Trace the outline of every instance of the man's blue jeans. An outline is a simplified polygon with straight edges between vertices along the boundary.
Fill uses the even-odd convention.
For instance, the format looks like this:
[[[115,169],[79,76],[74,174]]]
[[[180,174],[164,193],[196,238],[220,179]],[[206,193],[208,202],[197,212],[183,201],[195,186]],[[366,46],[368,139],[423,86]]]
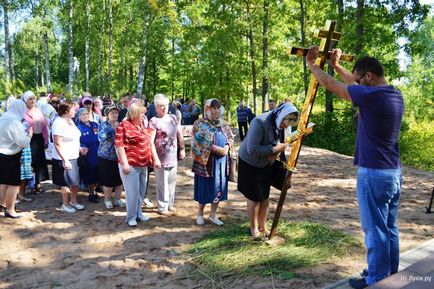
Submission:
[[[397,224],[397,216],[401,191],[402,179],[401,169],[375,169],[359,167],[357,178],[357,196],[358,200],[361,225],[365,235],[365,242],[367,249],[368,273],[370,274],[365,278],[368,285],[375,283],[398,271],[399,261],[399,234]]]

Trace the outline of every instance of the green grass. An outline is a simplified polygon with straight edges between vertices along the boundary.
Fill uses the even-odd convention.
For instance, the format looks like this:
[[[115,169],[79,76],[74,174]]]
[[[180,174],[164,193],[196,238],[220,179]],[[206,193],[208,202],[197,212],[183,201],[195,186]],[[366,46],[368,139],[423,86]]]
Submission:
[[[279,246],[271,247],[263,242],[251,240],[248,233],[248,224],[236,225],[227,225],[223,228],[206,234],[202,239],[187,249],[187,253],[192,254],[195,264],[203,269],[208,276],[218,276],[230,272],[235,275],[242,274],[249,274],[272,275],[280,279],[291,279],[294,275],[294,270],[298,268],[315,266],[323,262],[349,255],[355,251],[360,253],[361,243],[354,238],[340,231],[332,229],[325,225],[308,222],[289,222],[281,221],[277,234],[285,239],[285,243]]]

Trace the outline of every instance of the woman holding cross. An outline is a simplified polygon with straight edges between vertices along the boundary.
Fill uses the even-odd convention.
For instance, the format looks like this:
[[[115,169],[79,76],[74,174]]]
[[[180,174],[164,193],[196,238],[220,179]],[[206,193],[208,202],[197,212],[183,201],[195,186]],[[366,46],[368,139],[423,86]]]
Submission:
[[[269,206],[269,198],[272,176],[272,165],[277,156],[287,148],[287,144],[283,143],[279,143],[279,131],[283,130],[292,125],[296,124],[298,119],[298,110],[291,103],[282,103],[275,109],[262,114],[253,119],[247,134],[238,151],[239,160],[238,165],[238,189],[247,199],[247,212],[250,224],[250,230],[251,234],[254,239],[260,238],[269,234],[266,224],[268,216]]]

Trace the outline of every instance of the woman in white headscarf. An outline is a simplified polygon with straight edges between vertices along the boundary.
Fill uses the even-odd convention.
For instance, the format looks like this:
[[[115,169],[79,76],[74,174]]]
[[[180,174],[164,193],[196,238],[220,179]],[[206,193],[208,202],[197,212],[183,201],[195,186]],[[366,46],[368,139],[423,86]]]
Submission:
[[[2,206],[5,210],[5,216],[11,218],[18,218],[22,216],[15,212],[15,202],[21,180],[20,171],[21,165],[20,167],[21,152],[23,148],[29,146],[33,131],[34,130],[30,129],[28,135],[25,131],[25,129],[22,123],[26,109],[25,103],[21,99],[12,100],[8,107],[8,111],[0,117],[0,180],[2,196]]]
[[[35,183],[34,192],[38,193],[40,190],[40,182],[47,180],[49,177],[47,163],[45,155],[45,150],[48,146],[49,141],[47,120],[41,110],[36,107],[36,95],[31,91],[27,91],[23,93],[22,99],[26,103],[27,109],[24,118],[33,130],[33,134],[30,145],[31,151],[31,157],[32,167],[35,174]]]
[[[251,123],[247,134],[238,151],[239,160],[238,165],[238,189],[247,199],[247,212],[250,223],[250,231],[253,238],[259,238],[262,236],[267,236],[269,232],[266,227],[269,208],[269,196],[272,177],[272,165],[277,156],[287,148],[287,144],[283,143],[279,143],[279,132],[296,123],[298,119],[298,110],[291,104],[287,103],[283,103],[273,110],[262,114],[254,118]]]

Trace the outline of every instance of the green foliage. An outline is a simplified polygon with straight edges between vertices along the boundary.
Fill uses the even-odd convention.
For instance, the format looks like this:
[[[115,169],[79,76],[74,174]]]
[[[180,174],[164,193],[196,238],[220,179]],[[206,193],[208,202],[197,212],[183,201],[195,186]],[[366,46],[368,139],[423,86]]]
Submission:
[[[310,146],[323,148],[343,154],[349,155],[353,155],[355,146],[356,132],[356,124],[352,124],[351,119],[352,113],[351,105],[347,102],[335,102],[335,111],[332,113],[324,112],[316,107],[311,116],[310,121],[316,124],[314,132],[305,139],[304,144]],[[320,100],[317,105],[321,103]]]
[[[322,224],[307,222],[291,222],[281,221],[279,225],[279,235],[286,240],[282,246],[272,247],[261,242],[251,240],[247,223],[240,225],[227,225],[223,228],[206,234],[201,240],[190,246],[187,252],[197,256],[196,263],[201,264],[205,267],[207,274],[212,275],[216,272],[231,272],[237,276],[241,273],[248,274],[272,275],[282,279],[289,279],[293,277],[295,269],[308,266],[314,266],[322,262],[344,257],[352,254],[355,250],[360,251],[361,245],[356,239],[347,234]]]
[[[406,123],[405,130],[401,132],[399,143],[401,152],[401,161],[406,165],[417,168],[432,171],[434,171],[434,148],[433,144],[434,136],[434,121],[418,122],[413,119]]]

